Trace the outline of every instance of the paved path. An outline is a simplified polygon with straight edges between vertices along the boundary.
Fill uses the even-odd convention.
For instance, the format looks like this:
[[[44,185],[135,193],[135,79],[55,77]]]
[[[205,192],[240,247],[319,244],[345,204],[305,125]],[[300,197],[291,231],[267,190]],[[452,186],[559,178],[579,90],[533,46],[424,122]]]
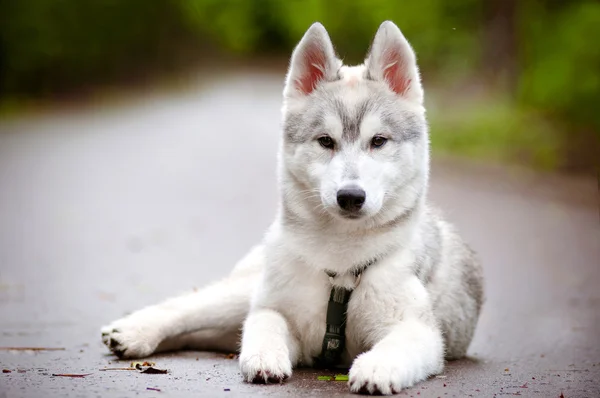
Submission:
[[[316,381],[316,372],[297,371],[289,382],[280,386],[255,386],[242,384],[236,362],[218,354],[189,352],[155,356],[153,360],[172,371],[169,375],[148,375],[127,371],[100,372],[106,366],[126,366],[108,353],[101,344],[98,327],[128,312],[225,275],[236,261],[259,239],[273,217],[276,200],[275,170],[282,76],[263,74],[232,76],[174,95],[157,95],[135,104],[0,123],[0,346],[34,346],[65,347],[65,351],[31,353],[0,351],[0,367],[13,372],[0,375],[0,397],[97,396],[239,396],[251,394],[278,396],[330,396],[347,394],[345,383]],[[439,159],[434,163],[431,197],[457,225],[484,261],[488,297],[468,359],[448,364],[445,374],[403,392],[403,396],[446,397],[517,395],[547,397],[600,397],[600,233],[596,181],[578,180]],[[55,373],[92,373],[84,378],[51,377]]]

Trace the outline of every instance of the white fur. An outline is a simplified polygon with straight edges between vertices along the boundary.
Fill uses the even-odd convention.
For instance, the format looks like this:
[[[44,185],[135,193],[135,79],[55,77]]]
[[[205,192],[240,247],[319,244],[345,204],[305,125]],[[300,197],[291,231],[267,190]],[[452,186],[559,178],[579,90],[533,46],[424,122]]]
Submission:
[[[301,364],[310,366],[321,351],[329,292],[333,284],[354,289],[349,305],[346,330],[347,346],[343,359],[350,368],[349,385],[350,391],[391,394],[442,371],[446,349],[454,356],[464,355],[477,320],[480,303],[480,283],[479,268],[464,245],[450,227],[426,206],[426,197],[429,169],[428,139],[422,104],[423,96],[414,54],[397,27],[390,22],[384,22],[376,35],[371,53],[364,66],[341,67],[325,30],[319,23],[311,27],[294,52],[284,91],[283,120],[309,113],[318,96],[337,96],[349,113],[376,92],[388,104],[366,114],[360,124],[360,135],[353,141],[344,142],[342,121],[331,112],[325,112],[322,129],[340,144],[335,151],[324,149],[313,136],[300,143],[282,142],[279,158],[281,203],[278,214],[263,242],[238,264],[228,278],[196,292],[141,310],[102,329],[103,341],[121,357],[143,357],[155,352],[191,346],[206,349],[235,349],[233,338],[243,323],[240,366],[244,381],[279,382],[291,376],[292,368]],[[383,122],[386,109],[394,116],[410,114],[422,131],[422,135],[406,141],[398,139],[379,149],[369,149],[370,140],[376,134],[387,132]],[[351,220],[339,214],[335,192],[350,183],[365,189],[367,198],[360,217]],[[315,94],[299,91],[295,84],[308,73],[303,51],[307,48],[322,51],[322,63],[313,66],[324,72],[323,79],[314,82]],[[381,78],[388,65],[381,62],[389,49],[396,49],[403,66],[394,78],[410,78],[411,84],[405,92],[395,94],[389,89],[394,83]],[[374,258],[378,259],[358,281],[348,273],[350,269]],[[309,126],[300,121],[300,133],[310,135]],[[465,263],[470,267],[473,280],[465,280]],[[217,343],[218,336],[234,336],[230,341]],[[338,272],[338,276],[329,279],[324,269]],[[364,80],[368,69],[376,81]],[[442,326],[446,334],[454,336],[452,340],[444,340]]]

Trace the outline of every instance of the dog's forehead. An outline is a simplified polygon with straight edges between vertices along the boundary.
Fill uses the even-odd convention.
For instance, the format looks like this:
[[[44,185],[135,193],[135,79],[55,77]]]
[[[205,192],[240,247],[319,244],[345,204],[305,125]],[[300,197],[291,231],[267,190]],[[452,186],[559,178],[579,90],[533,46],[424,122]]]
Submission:
[[[331,134],[349,141],[354,141],[364,134],[370,134],[373,129],[377,129],[382,123],[381,116],[392,111],[393,105],[387,93],[374,82],[364,79],[364,67],[351,67],[343,66],[338,73],[339,79],[323,86],[313,104],[313,114],[315,118],[315,124],[321,121],[326,130]]]

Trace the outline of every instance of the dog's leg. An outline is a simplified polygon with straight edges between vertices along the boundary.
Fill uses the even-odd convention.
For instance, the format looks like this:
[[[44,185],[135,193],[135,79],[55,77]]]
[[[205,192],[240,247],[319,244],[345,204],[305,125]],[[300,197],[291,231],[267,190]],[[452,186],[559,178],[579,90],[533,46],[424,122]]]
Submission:
[[[392,314],[388,311],[373,311],[365,317],[365,327],[368,331],[372,346],[370,350],[356,357],[349,372],[349,384],[351,392],[388,395],[398,393],[403,389],[442,371],[443,367],[444,344],[441,332],[436,324],[425,289],[416,278],[398,287],[404,298],[397,308],[404,308],[400,314]],[[381,296],[377,301],[385,303],[385,286]],[[368,289],[372,295],[376,290]],[[399,319],[395,322],[390,322],[390,319]]]
[[[241,330],[239,329],[228,331],[220,329],[206,329],[174,337],[167,338],[161,342],[155,351],[155,353],[161,352],[182,350],[183,349],[190,349],[198,351],[213,351],[231,353],[237,352],[239,349],[240,336]]]
[[[244,325],[240,358],[240,367],[244,381],[257,383],[280,382],[291,376],[292,366],[297,363],[299,352],[299,345],[297,339],[291,334],[286,320],[279,312],[269,309],[258,309],[251,311]]]
[[[192,293],[170,299],[160,304],[145,308],[102,328],[102,340],[120,358],[140,358],[156,352],[158,347],[163,351],[181,348],[194,339],[196,346],[211,346],[210,340],[203,343],[201,338],[212,333],[231,334],[239,331],[250,307],[250,299],[262,271],[263,263],[263,249],[261,245],[254,249],[236,265],[230,276],[223,280]],[[196,340],[188,333],[212,329],[213,332],[195,334]]]

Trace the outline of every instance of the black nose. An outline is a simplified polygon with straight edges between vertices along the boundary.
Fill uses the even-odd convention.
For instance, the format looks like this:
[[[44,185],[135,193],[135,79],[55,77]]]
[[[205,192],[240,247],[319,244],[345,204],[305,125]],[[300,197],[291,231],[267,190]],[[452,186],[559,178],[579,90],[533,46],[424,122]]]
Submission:
[[[337,192],[337,202],[342,209],[349,211],[355,212],[360,210],[365,201],[366,197],[365,191],[356,187],[347,188],[341,189]]]

